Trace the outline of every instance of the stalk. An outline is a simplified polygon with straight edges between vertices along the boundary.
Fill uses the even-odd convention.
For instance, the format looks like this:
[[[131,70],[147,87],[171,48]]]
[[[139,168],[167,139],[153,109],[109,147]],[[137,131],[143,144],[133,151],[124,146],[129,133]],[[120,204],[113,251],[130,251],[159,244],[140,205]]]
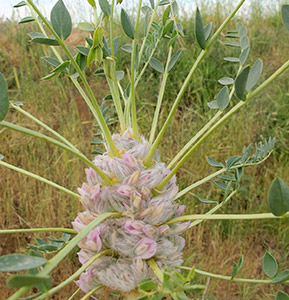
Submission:
[[[187,221],[194,220],[250,220],[271,219],[285,219],[289,217],[289,212],[288,212],[282,216],[276,216],[271,213],[251,214],[211,214],[213,215],[203,214],[191,215],[183,216],[172,219],[165,224],[172,224],[174,223]]]
[[[68,300],[72,300],[74,297],[75,296],[81,291],[79,287],[71,296]]]
[[[157,277],[160,281],[161,283],[163,280],[163,274],[159,267],[158,266],[155,260],[153,259],[155,258],[150,258],[152,259],[147,260],[147,262]]]
[[[154,153],[156,150],[164,134],[164,133],[173,117],[176,111],[178,105],[193,75],[204,58],[212,44],[227,24],[232,18],[243,4],[245,0],[241,0],[234,10],[232,12],[225,20],[218,29],[209,41],[207,45],[205,50],[202,50],[194,64],[188,74],[178,94],[176,99],[166,120],[153,145],[144,162],[147,167],[151,164]]]
[[[80,154],[85,155],[82,153],[72,144],[64,137],[60,134],[44,123],[37,118],[32,115],[17,105],[15,105],[12,103],[10,103],[10,106],[13,108],[26,116],[31,119],[45,129],[54,135],[68,146],[74,150],[74,151],[79,153]]]
[[[95,288],[84,296],[85,297],[83,297],[79,300],[86,300],[90,298],[90,296],[92,296],[95,292],[103,287],[104,286],[99,285],[101,286],[99,286]]]
[[[0,230],[0,234],[20,233],[35,232],[60,232],[72,234],[77,234],[77,231],[72,229],[66,228],[31,228],[27,229],[12,229]]]
[[[71,252],[76,245],[90,232],[99,224],[106,219],[110,217],[119,217],[122,215],[118,213],[112,213],[108,212],[100,215],[90,223],[79,233],[63,248],[51,259],[47,262],[43,269],[37,274],[40,276],[45,276],[49,274],[67,255],[67,254]],[[6,300],[17,300],[23,295],[29,291],[31,287],[27,286],[23,287],[10,297]]]
[[[81,198],[81,196],[64,187],[57,184],[47,179],[35,174],[30,172],[7,163],[1,160],[0,161],[0,165],[1,165],[8,168],[13,170],[31,177],[35,179],[45,183],[58,189],[70,195],[79,199]]]
[[[82,272],[83,272],[92,264],[99,258],[104,255],[106,255],[110,253],[112,251],[108,250],[105,250],[95,255],[73,274],[68,278],[64,281],[58,285],[47,291],[43,294],[35,299],[36,300],[42,300],[52,295],[61,289],[69,284],[74,280],[80,276]]]
[[[139,0],[137,16],[136,20],[135,33],[132,50],[131,61],[131,84],[130,99],[131,107],[132,125],[134,139],[138,137],[137,120],[136,110],[135,91],[135,64],[136,48],[138,32],[140,16],[141,7],[142,3],[142,0]]]
[[[157,104],[153,120],[150,136],[149,141],[150,144],[152,144],[155,137],[155,134],[161,106],[165,90],[167,79],[169,74],[168,69],[169,64],[171,59],[172,53],[173,48],[170,46],[166,64],[164,74],[163,72],[163,76],[159,93],[158,97]]]
[[[96,99],[93,92],[86,79],[86,78],[70,52],[66,46],[64,42],[57,34],[45,17],[42,14],[32,1],[33,0],[27,0],[28,2],[34,10],[42,20],[50,31],[54,36],[69,58],[70,59],[73,66],[79,75],[89,95],[96,112],[97,120],[103,133],[113,155],[115,156],[119,156],[118,150],[115,145],[112,139],[112,137],[109,130]]]
[[[45,135],[29,129],[4,121],[0,121],[0,125],[20,132],[27,134],[51,143],[73,154],[79,158],[84,162],[90,167],[94,169],[97,173],[104,181],[107,185],[111,185],[111,182],[108,176],[103,172],[89,160],[84,156],[75,151],[66,145],[60,142],[59,141]]]
[[[114,55],[114,51],[113,36],[113,16],[114,12],[115,0],[112,0],[111,8],[110,23],[110,37],[111,53],[112,58]]]
[[[231,279],[231,276],[227,276],[213,273],[197,269],[194,269],[195,273],[202,275],[207,276],[214,278],[232,281],[239,282],[247,283],[264,284],[272,284],[272,280],[253,279],[241,278],[235,278]],[[193,269],[189,267],[180,266],[179,268],[185,270],[191,271]],[[289,281],[285,281],[284,283],[289,283]]]
[[[198,181],[189,186],[178,193],[175,199],[176,200],[178,199],[193,189],[216,177],[229,170],[233,170],[239,168],[251,166],[258,165],[262,163],[271,155],[272,151],[267,155],[267,156],[260,161],[255,163],[247,163],[234,166],[229,169],[225,168],[223,168],[217,171]]]

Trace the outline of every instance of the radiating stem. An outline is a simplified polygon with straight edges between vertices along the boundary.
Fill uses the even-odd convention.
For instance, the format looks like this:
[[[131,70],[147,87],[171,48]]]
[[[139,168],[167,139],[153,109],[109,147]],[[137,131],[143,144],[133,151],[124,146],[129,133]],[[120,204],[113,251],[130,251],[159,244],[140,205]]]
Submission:
[[[273,284],[272,282],[272,278],[271,280],[253,279],[239,278],[235,278],[231,279],[231,276],[227,276],[213,273],[193,268],[196,273],[201,275],[208,276],[214,278],[232,281],[246,283],[265,284]],[[191,271],[192,269],[192,268],[183,266],[181,266],[178,268],[185,270]],[[289,281],[285,281],[284,284],[289,283]]]
[[[167,80],[169,72],[168,71],[168,67],[171,59],[172,53],[173,48],[170,46],[166,64],[164,73],[163,73],[161,85],[158,97],[157,104],[152,124],[151,132],[150,134],[149,143],[152,144],[155,137],[156,127],[157,129],[157,123],[159,118],[159,114],[163,98],[165,90]]]
[[[73,66],[79,75],[89,95],[96,112],[98,122],[107,142],[110,148],[111,153],[115,156],[119,156],[118,150],[115,145],[113,141],[109,130],[101,111],[93,92],[85,77],[85,76],[79,66],[76,62],[74,58],[66,46],[64,42],[57,34],[45,17],[42,14],[32,1],[33,0],[27,0],[34,10],[42,20],[54,36],[69,58],[70,59]]]
[[[207,45],[205,50],[202,50],[197,59],[193,65],[182,86],[178,94],[169,114],[165,122],[154,143],[144,162],[147,167],[151,164],[154,153],[156,150],[164,134],[164,133],[173,117],[175,113],[179,103],[187,87],[188,86],[193,75],[204,58],[212,44],[227,24],[232,18],[236,13],[244,2],[246,0],[241,0],[234,10],[232,12],[225,20],[218,29],[209,41]]]
[[[4,121],[1,121],[0,124],[2,126],[27,134],[51,143],[73,154],[79,158],[89,166],[94,169],[107,185],[111,185],[111,182],[108,176],[103,172],[89,160],[83,155],[76,152],[72,149],[66,145],[60,142],[59,141],[45,135],[29,129]]]
[[[179,217],[172,219],[165,224],[171,224],[179,222],[183,222],[193,220],[247,220],[268,219],[284,219],[289,217],[289,212],[282,216],[276,216],[271,213],[251,214],[211,214],[213,215],[204,214],[188,215]]]
[[[59,139],[65,143],[65,144],[71,148],[76,152],[83,155],[79,150],[64,137],[60,134],[44,123],[37,118],[32,115],[17,105],[15,105],[12,103],[10,103],[10,106],[13,108],[26,116],[31,119],[45,129],[54,135]]]
[[[112,58],[114,55],[114,51],[113,36],[113,20],[114,12],[115,0],[112,0],[111,8],[110,23],[110,37],[111,53]]]
[[[72,300],[81,290],[79,287],[69,298],[68,300]]]
[[[136,111],[135,90],[135,69],[136,49],[137,41],[139,25],[140,18],[140,14],[142,2],[142,0],[139,0],[137,15],[135,28],[134,35],[132,51],[131,58],[131,81],[130,98],[129,102],[132,104],[130,105],[131,109],[132,125],[134,139],[138,137],[137,118]]]
[[[86,300],[90,298],[94,293],[103,287],[102,285],[101,285],[97,287],[92,290],[80,299],[81,300]]]
[[[111,251],[109,250],[105,250],[95,255],[89,260],[84,264],[83,264],[81,268],[80,268],[68,278],[62,282],[58,285],[47,291],[43,294],[35,299],[36,300],[42,300],[52,295],[61,289],[66,286],[81,275],[85,270],[99,258],[104,255],[111,253]]]
[[[110,217],[119,217],[122,215],[118,213],[114,213],[106,212],[108,213],[101,214],[90,223],[79,233],[63,248],[51,259],[46,263],[44,267],[38,274],[40,276],[45,276],[49,274],[73,249],[81,240],[99,224],[106,219]],[[18,290],[15,294],[8,298],[8,300],[17,300],[23,295],[29,291],[31,287],[22,287],[22,288]]]
[[[152,259],[147,260],[147,262],[157,277],[160,281],[161,283],[163,280],[163,274],[159,267],[158,266],[155,260],[153,259],[155,258],[150,258]]]
[[[72,234],[77,234],[77,231],[69,228],[31,228],[27,229],[10,229],[0,230],[0,234],[12,234],[19,233],[36,232],[60,232]]]
[[[8,168],[13,170],[31,177],[35,179],[45,183],[62,191],[70,195],[79,199],[81,198],[81,196],[64,187],[57,184],[47,179],[35,174],[18,167],[15,166],[5,162],[2,160],[0,160],[0,165],[1,165]]]

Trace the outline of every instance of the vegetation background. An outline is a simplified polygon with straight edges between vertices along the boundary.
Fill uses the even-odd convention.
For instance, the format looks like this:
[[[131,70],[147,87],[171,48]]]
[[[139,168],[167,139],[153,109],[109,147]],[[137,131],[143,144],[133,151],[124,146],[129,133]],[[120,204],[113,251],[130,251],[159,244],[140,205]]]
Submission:
[[[266,202],[268,188],[274,177],[278,176],[289,182],[289,95],[288,72],[218,130],[195,154],[178,174],[178,181],[180,189],[214,171],[206,162],[206,155],[222,161],[230,156],[240,154],[243,146],[263,140],[270,136],[276,136],[276,149],[271,157],[261,165],[246,169],[241,190],[220,213],[257,213],[269,211]],[[81,97],[68,78],[62,77],[46,81],[40,81],[52,69],[39,57],[52,55],[49,48],[30,43],[26,32],[37,31],[33,24],[20,25],[14,20],[1,20],[0,25],[0,68],[6,77],[9,87],[10,99],[23,102],[25,109],[61,133],[88,156],[94,148],[90,144],[94,137],[94,120]],[[289,247],[288,221],[207,221],[186,232],[185,264],[216,273],[230,275],[233,263],[243,254],[245,260],[243,269],[239,275],[248,278],[265,278],[262,268],[262,259],[266,250],[270,251],[284,268],[289,266]],[[81,204],[60,191],[10,170],[0,167],[0,228],[69,227],[77,212],[82,210]],[[220,87],[216,79],[235,74],[236,66],[223,60],[224,56],[230,56],[234,51],[225,45],[223,33],[193,78],[174,119],[166,134],[160,149],[163,161],[169,161],[189,139],[215,113],[208,108],[207,103],[212,100]],[[0,153],[4,155],[6,161],[52,180],[73,190],[80,186],[85,179],[84,165],[70,155],[45,142],[15,132],[0,128]],[[248,29],[251,42],[250,63],[261,57],[264,64],[263,80],[288,59],[288,48],[289,36],[282,24],[280,14],[281,3],[269,12],[264,2],[254,1],[246,10],[241,19]],[[160,124],[164,121],[177,92],[189,69],[200,51],[194,38],[194,15],[181,9],[181,21],[184,27],[183,52],[181,59],[169,77],[162,108]],[[244,284],[211,279],[205,300],[273,299],[280,285],[271,286]],[[157,72],[149,69],[137,89],[137,103],[140,128],[145,136],[149,132],[158,93],[159,79]],[[211,181],[179,200],[187,205],[187,213],[203,213],[210,209],[210,205],[201,203],[198,197],[220,201],[223,197]],[[45,237],[49,234],[0,235],[0,255],[26,250],[27,243],[32,243],[35,237]],[[203,0],[201,10],[206,23],[212,21],[216,30],[231,6]],[[53,285],[72,274],[80,265],[74,251],[52,275]],[[89,69],[87,75],[99,101],[109,92],[104,79],[95,76]],[[37,130],[43,130],[15,111],[10,111],[7,117],[9,121]],[[75,29],[67,43],[72,47],[84,43],[85,33]],[[78,288],[73,284],[49,299],[67,299]],[[6,275],[0,273],[0,299],[6,299],[11,292],[5,286]],[[118,61],[118,69],[126,70],[129,64],[129,55],[121,50]],[[160,46],[156,57],[164,61],[164,46]],[[232,29],[240,19],[236,17],[226,29]],[[196,281],[207,284],[205,278],[196,276]],[[127,39],[121,35],[121,44]],[[289,286],[284,289],[289,294]],[[198,294],[195,299],[203,299]]]

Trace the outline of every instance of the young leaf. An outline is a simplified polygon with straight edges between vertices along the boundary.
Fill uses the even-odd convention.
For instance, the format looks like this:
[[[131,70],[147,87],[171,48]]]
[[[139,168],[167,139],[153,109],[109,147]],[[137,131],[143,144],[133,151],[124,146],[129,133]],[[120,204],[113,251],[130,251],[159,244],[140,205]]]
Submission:
[[[110,16],[111,12],[111,7],[107,0],[99,0],[99,5],[103,13],[108,17]]]
[[[239,156],[231,156],[226,162],[226,168],[228,169],[235,165],[236,163],[240,161],[241,157]]]
[[[275,258],[268,252],[266,251],[265,255],[263,259],[263,269],[265,273],[268,277],[273,278],[276,274],[278,270],[278,265]]]
[[[246,36],[242,36],[240,40],[241,49],[244,50],[250,46],[250,41],[248,37],[249,36],[244,35]]]
[[[51,11],[50,17],[52,26],[60,38],[64,40],[68,38],[72,31],[72,23],[70,15],[67,9],[62,0],[58,0],[58,1],[54,6]]]
[[[227,42],[223,43],[227,46],[236,47],[241,47],[240,43],[239,42],[231,41],[229,42]]]
[[[122,46],[121,49],[126,52],[129,53],[133,52],[132,51],[132,46],[130,44],[126,44]]]
[[[25,1],[21,1],[12,7],[17,8],[22,6],[25,6],[26,4],[26,2]]]
[[[34,268],[41,266],[46,263],[46,259],[45,258],[32,256],[21,254],[8,254],[10,255],[5,255],[0,257],[0,271],[3,272],[12,272],[17,271],[26,270]]]
[[[76,46],[77,50],[82,54],[86,56],[88,56],[90,49],[90,48],[82,46]]]
[[[216,99],[218,106],[220,110],[224,110],[228,105],[230,100],[229,96],[228,87],[226,86],[224,86],[219,92],[216,97]]]
[[[52,57],[42,57],[43,61],[44,60],[51,65],[56,68],[56,67],[60,65],[60,62],[56,59]]]
[[[85,31],[92,32],[96,29],[94,27],[91,23],[87,22],[82,22],[78,24],[78,28],[81,30]]]
[[[182,53],[182,50],[178,50],[172,57],[168,65],[168,72],[173,68],[179,59]]]
[[[206,43],[205,32],[203,24],[202,17],[200,13],[199,8],[197,7],[195,23],[195,33],[197,41],[199,45],[202,49],[205,49]]]
[[[216,167],[223,168],[224,166],[222,163],[218,162],[212,158],[211,157],[207,157],[207,160],[210,165],[214,167]]]
[[[235,88],[236,94],[239,99],[244,100],[246,99],[246,87],[248,76],[250,70],[250,66],[247,66],[242,70],[238,76],[235,81]]]
[[[248,47],[242,51],[239,57],[240,63],[240,64],[242,67],[245,63],[248,57],[250,51],[250,47]]]
[[[120,70],[121,71],[116,71],[116,77],[117,81],[119,81],[123,79],[124,77],[124,71]]]
[[[8,87],[5,79],[1,72],[0,73],[0,121],[2,121],[4,119],[8,112],[9,108],[8,89]]]
[[[271,282],[275,284],[280,283],[282,283],[288,280],[289,278],[289,270],[285,270],[281,272],[274,277],[274,278]]]
[[[20,288],[24,286],[35,286],[41,283],[42,283],[46,282],[49,278],[49,276],[44,276],[28,275],[13,275],[8,279],[6,283],[9,288]]]
[[[246,90],[248,91],[252,89],[257,83],[261,76],[263,67],[263,63],[261,59],[257,59],[253,66],[252,67],[248,75],[248,78],[246,86]]]
[[[206,42],[209,38],[211,34],[212,30],[212,26],[213,22],[208,23],[204,28],[205,38]]]
[[[160,61],[155,58],[151,58],[149,62],[150,66],[157,71],[161,73],[165,72],[164,71],[164,67]]]
[[[58,66],[53,70],[54,71],[52,72],[57,74],[65,70],[65,69],[70,63],[70,61],[66,61],[64,62]]]
[[[208,200],[203,198],[199,198],[200,201],[207,204],[218,204],[218,202],[216,201]]]
[[[272,183],[269,189],[268,198],[268,202],[270,211],[276,216],[281,216],[285,214],[285,213],[289,211],[289,188],[285,182],[280,178],[276,178]]]
[[[120,37],[115,37],[113,40],[114,54],[114,56],[116,56],[119,50],[120,44]]]
[[[278,291],[277,295],[276,296],[276,300],[289,300],[289,295],[286,293],[282,291]]]
[[[212,101],[207,103],[207,106],[208,104],[209,108],[214,109],[218,109],[219,108],[218,105],[217,101],[215,100]]]
[[[30,32],[28,34],[32,40],[30,41],[33,42],[41,44],[50,45],[54,46],[59,45],[58,41],[56,39],[52,38],[47,38],[44,34],[36,32]]]
[[[235,279],[234,278],[241,269],[243,266],[243,264],[244,260],[242,255],[237,265],[236,261],[235,263],[234,261],[233,268],[231,279]]]
[[[225,57],[224,60],[227,61],[236,63],[240,63],[240,59],[235,57]]]
[[[158,285],[156,282],[152,281],[152,279],[148,279],[141,281],[138,286],[140,289],[145,291],[146,290],[152,290],[157,289]]]
[[[230,85],[234,83],[234,79],[229,77],[224,77],[220,79],[219,78],[218,82],[223,85]]]
[[[19,24],[26,23],[30,22],[35,21],[35,18],[31,16],[29,16],[22,18],[19,22]]]
[[[154,1],[155,0],[150,0],[150,3],[153,10],[155,6]]]
[[[134,39],[134,29],[131,21],[126,11],[122,8],[121,11],[121,24],[124,31],[126,35],[132,39]]]
[[[282,8],[282,20],[285,27],[289,32],[289,4],[285,5],[283,5]]]

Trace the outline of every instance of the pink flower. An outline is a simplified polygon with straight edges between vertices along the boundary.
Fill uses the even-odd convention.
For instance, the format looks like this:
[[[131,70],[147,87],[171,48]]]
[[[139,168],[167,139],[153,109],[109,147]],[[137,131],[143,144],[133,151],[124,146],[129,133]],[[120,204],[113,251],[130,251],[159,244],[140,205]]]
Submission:
[[[134,251],[137,256],[143,259],[148,259],[154,256],[157,250],[157,245],[156,241],[149,238],[142,238],[136,245]]]
[[[79,217],[77,216],[74,222],[72,222],[73,228],[78,232],[82,231],[85,227],[85,226],[81,221]]]
[[[176,214],[177,212],[177,216],[182,216],[184,213],[184,211],[186,207],[185,205],[180,205],[178,208]]]
[[[88,250],[93,251],[100,251],[102,247],[102,242],[100,238],[100,227],[98,227],[93,230],[87,235],[87,239],[85,244]]]
[[[124,229],[128,232],[133,235],[137,235],[141,234],[143,229],[145,225],[145,223],[141,221],[127,220],[124,225]]]

